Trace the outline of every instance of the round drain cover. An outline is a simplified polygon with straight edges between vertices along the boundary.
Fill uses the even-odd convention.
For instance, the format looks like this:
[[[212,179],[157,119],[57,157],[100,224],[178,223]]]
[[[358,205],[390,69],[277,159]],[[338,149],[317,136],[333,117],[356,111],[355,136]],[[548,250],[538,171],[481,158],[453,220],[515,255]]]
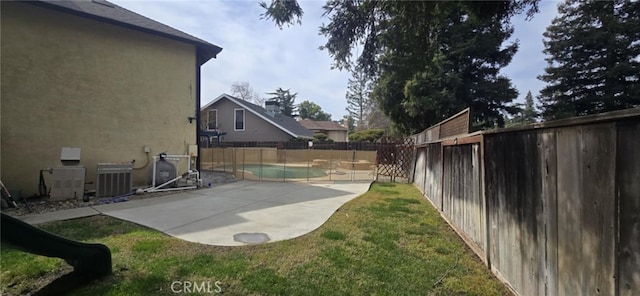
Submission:
[[[238,233],[233,236],[235,241],[236,241],[248,244],[256,244],[265,243],[269,241],[270,241],[270,239],[268,235],[264,233]]]

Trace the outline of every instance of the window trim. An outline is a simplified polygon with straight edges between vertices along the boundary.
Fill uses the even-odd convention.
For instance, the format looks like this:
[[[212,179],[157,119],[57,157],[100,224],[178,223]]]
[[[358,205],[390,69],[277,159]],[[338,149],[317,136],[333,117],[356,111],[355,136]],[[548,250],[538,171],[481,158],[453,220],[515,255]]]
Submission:
[[[209,109],[207,113],[207,130],[210,131],[214,131],[218,129],[218,110],[216,109]],[[215,111],[215,128],[213,129],[210,128],[210,124],[211,120],[210,119],[210,115],[212,111]]]
[[[245,109],[241,108],[234,108],[234,131],[245,131],[246,127],[246,113]],[[237,111],[242,111],[242,129],[238,129],[237,126]]]

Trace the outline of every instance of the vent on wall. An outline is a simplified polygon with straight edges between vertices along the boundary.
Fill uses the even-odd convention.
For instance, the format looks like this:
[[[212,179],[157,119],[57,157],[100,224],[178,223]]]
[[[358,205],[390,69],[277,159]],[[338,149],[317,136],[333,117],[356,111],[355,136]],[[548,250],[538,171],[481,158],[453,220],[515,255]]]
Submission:
[[[132,188],[132,169],[133,165],[130,163],[98,163],[97,168],[96,197],[110,197],[122,195],[131,192]]]

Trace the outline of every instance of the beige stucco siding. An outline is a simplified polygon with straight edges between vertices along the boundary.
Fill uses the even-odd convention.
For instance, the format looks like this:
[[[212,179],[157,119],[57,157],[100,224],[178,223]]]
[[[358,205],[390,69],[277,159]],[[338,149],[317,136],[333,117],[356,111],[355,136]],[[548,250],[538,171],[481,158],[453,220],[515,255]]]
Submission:
[[[10,187],[21,189],[26,196],[37,192],[39,169],[58,166],[61,148],[69,146],[82,148],[81,164],[87,168],[87,181],[95,181],[96,163],[101,162],[129,162],[136,159],[135,167],[141,167],[146,161],[147,156],[143,151],[143,146],[149,146],[153,155],[165,151],[171,154],[186,154],[189,144],[196,144],[195,123],[190,124],[187,118],[195,114],[196,78],[196,50],[194,46],[169,39],[97,21],[26,4],[3,1],[1,9],[1,159],[2,180]],[[134,184],[146,185],[147,169],[134,172]]]
[[[327,135],[329,139],[331,139],[336,142],[346,142],[347,140],[347,131],[341,131],[336,130],[332,131],[328,131]]]
[[[207,112],[211,109],[218,109],[218,130],[228,133],[222,137],[222,141],[290,141],[293,137],[280,129],[262,119],[248,110],[245,110],[245,131],[235,131],[234,126],[234,109],[245,109],[229,100],[223,98],[201,112],[202,120],[207,120]]]
[[[327,137],[335,142],[347,142],[347,131],[345,130],[328,130],[330,131],[325,130],[315,129],[310,130],[315,134],[316,133],[323,133],[327,135]]]

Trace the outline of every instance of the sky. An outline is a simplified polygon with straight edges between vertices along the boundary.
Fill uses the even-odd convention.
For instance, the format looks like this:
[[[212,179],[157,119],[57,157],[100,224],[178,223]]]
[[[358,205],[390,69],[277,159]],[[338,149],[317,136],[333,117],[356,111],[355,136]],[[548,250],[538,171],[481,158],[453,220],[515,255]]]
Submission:
[[[318,34],[320,25],[329,23],[328,17],[322,17],[324,0],[299,1],[304,13],[301,25],[294,25],[280,29],[271,21],[259,18],[263,10],[259,5],[260,0],[224,0],[220,1],[202,0],[109,0],[115,4],[224,48],[219,55],[202,66],[201,88],[201,100],[203,106],[223,93],[231,94],[231,86],[236,82],[247,82],[263,99],[270,96],[266,94],[280,87],[297,94],[296,103],[308,100],[320,105],[322,110],[331,114],[333,120],[339,120],[345,115],[347,82],[351,76],[349,72],[332,69],[332,60],[327,52],[318,49],[327,42],[325,37]],[[544,72],[545,64],[543,50],[542,34],[557,14],[556,9],[558,1],[544,1],[540,1],[540,11],[531,21],[525,21],[524,15],[516,16],[511,20],[515,30],[510,42],[519,41],[519,48],[510,65],[502,69],[501,73],[510,78],[520,94],[517,100],[522,101],[528,90],[535,96],[545,84],[536,77]]]

